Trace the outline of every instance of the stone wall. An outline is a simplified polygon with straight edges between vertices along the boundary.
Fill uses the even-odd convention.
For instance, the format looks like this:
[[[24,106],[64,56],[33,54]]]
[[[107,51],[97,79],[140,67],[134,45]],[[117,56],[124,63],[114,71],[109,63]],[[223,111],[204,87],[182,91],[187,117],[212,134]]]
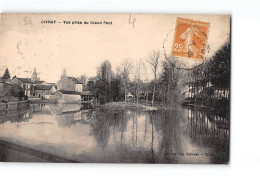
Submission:
[[[64,96],[62,101],[60,102],[65,103],[80,103],[81,101],[81,96],[79,95],[73,95],[67,94],[63,94],[63,96]]]

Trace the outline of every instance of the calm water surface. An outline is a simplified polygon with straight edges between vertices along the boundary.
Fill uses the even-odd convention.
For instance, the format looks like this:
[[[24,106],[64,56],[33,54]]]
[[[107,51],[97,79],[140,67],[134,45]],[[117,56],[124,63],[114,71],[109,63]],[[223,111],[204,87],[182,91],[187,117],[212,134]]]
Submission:
[[[10,112],[0,115],[0,139],[6,141],[68,159],[83,162],[91,162],[153,163],[227,163],[229,159],[229,119],[218,116],[211,112],[204,111],[179,107],[174,110],[164,110],[151,112],[134,109],[128,109],[124,110],[112,109],[81,110],[79,105],[32,104],[27,111]]]

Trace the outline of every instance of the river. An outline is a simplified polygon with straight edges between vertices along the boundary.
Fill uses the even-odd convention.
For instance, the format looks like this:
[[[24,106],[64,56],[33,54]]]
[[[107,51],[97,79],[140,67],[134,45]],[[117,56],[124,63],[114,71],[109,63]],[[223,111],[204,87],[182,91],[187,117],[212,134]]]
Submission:
[[[204,164],[211,163],[228,163],[229,159],[229,118],[220,116],[211,111],[184,108],[180,106],[173,110],[145,111],[138,109],[104,109],[100,108],[93,110],[80,110],[80,105],[42,104],[31,104],[29,110],[9,112],[0,115],[0,140],[4,141],[62,158],[78,162],[101,163],[196,163]],[[5,161],[16,161],[16,159],[11,160],[14,151],[10,152],[6,151],[8,147],[0,147],[0,160]],[[36,161],[46,160],[46,158],[39,156],[39,160],[31,160]]]

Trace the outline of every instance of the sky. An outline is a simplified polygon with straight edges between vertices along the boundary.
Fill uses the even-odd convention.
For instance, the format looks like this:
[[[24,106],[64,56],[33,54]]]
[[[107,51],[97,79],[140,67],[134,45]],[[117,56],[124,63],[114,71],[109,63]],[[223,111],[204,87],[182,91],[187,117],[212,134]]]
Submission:
[[[213,56],[218,49],[228,40],[230,32],[230,17],[221,15],[169,15],[131,14],[93,14],[1,14],[0,23],[0,76],[4,73],[5,68],[9,68],[11,76],[26,77],[30,78],[34,68],[36,68],[39,77],[43,80],[49,82],[57,82],[60,78],[63,68],[66,68],[67,75],[77,77],[85,73],[88,77],[96,75],[98,66],[105,60],[109,60],[114,70],[121,64],[124,59],[129,59],[134,65],[138,59],[146,60],[153,50],[160,50],[162,55],[160,60],[164,61],[163,48],[164,44],[166,55],[171,55],[172,44],[174,40],[174,35],[177,17],[182,17],[210,23],[208,38],[208,43],[210,50],[206,55],[206,60]],[[204,62],[198,60],[179,58],[190,68]],[[92,22],[112,22],[112,24],[90,24]],[[57,22],[54,24],[43,23],[49,20]],[[72,24],[73,21],[81,21],[83,24]],[[70,24],[64,24],[64,21],[70,21]],[[148,68],[150,76],[152,76],[150,68]],[[84,24],[85,21],[90,23]]]

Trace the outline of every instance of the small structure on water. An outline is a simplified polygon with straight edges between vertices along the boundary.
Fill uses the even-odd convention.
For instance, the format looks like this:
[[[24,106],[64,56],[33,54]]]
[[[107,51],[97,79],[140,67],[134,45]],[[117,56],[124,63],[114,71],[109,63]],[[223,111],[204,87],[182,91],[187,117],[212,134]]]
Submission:
[[[94,108],[95,104],[95,102],[94,93],[91,91],[82,91],[81,94],[81,104],[83,109],[87,109]]]

